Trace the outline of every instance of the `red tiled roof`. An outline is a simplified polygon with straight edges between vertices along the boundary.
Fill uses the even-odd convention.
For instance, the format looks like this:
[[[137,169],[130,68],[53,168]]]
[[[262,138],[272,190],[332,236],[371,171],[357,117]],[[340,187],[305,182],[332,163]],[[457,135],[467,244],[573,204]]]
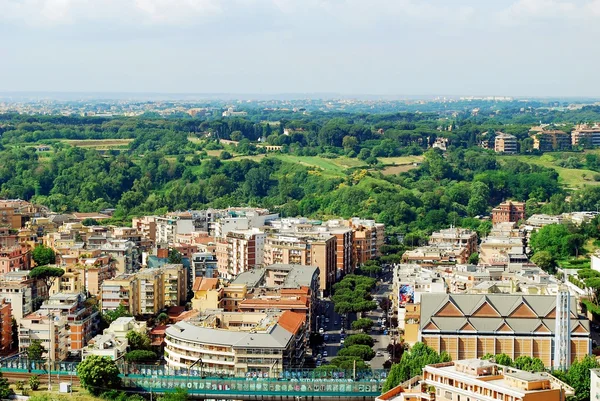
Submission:
[[[193,287],[193,291],[206,291],[212,289],[216,289],[218,285],[218,279],[215,278],[197,277],[194,282]]]
[[[306,319],[306,315],[304,314],[288,311],[286,311],[281,314],[278,321],[278,324],[287,331],[293,334],[296,334],[300,328],[304,323]]]

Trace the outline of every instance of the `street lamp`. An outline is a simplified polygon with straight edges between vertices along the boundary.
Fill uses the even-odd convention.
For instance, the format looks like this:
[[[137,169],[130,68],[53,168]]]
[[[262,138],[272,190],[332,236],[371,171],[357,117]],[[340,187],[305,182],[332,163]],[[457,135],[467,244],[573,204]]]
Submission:
[[[192,365],[190,365],[189,369],[190,369],[198,363],[200,363],[200,377],[203,378],[203,363],[202,358],[197,359]]]

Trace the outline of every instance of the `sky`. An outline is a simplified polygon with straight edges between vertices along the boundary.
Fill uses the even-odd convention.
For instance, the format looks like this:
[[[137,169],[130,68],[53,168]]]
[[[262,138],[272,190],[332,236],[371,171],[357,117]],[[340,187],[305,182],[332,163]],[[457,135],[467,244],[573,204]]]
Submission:
[[[411,96],[470,95],[538,97],[551,96],[600,97],[600,51],[600,0],[0,0],[0,91],[77,92],[235,93],[242,94],[325,93]]]

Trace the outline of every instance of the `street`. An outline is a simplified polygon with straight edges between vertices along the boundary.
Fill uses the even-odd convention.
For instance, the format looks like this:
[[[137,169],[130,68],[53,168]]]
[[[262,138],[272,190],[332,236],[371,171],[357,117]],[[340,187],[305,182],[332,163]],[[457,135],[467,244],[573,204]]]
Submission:
[[[342,346],[340,343],[342,323],[342,317],[335,312],[333,302],[327,299],[321,300],[316,319],[317,325],[317,330],[322,327],[327,338],[324,343],[314,355],[321,354],[323,364],[335,357]],[[390,335],[379,331],[380,324],[377,319],[387,319],[389,325],[389,317],[386,312],[379,308],[374,311],[363,313],[363,317],[372,319],[374,323],[373,328],[369,334],[375,341],[373,348],[377,355],[369,362],[373,369],[383,369],[383,365],[390,357],[387,351],[387,347],[391,339]],[[391,282],[392,276],[390,270],[381,275],[384,281],[380,281],[376,290],[373,294],[373,299],[378,302],[383,298],[387,298],[391,290]],[[351,322],[357,318],[356,314],[348,314],[347,322],[345,322],[345,327],[346,335],[351,334]]]

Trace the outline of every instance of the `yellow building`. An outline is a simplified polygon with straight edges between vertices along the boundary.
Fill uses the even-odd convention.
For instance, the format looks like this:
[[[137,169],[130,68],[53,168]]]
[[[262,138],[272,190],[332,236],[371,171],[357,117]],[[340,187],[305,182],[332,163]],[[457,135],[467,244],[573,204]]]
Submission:
[[[224,293],[223,288],[219,288],[218,278],[209,278],[197,277],[194,282],[193,287],[194,296],[192,300],[192,309],[202,312],[212,309],[219,309],[223,307],[223,297]]]

